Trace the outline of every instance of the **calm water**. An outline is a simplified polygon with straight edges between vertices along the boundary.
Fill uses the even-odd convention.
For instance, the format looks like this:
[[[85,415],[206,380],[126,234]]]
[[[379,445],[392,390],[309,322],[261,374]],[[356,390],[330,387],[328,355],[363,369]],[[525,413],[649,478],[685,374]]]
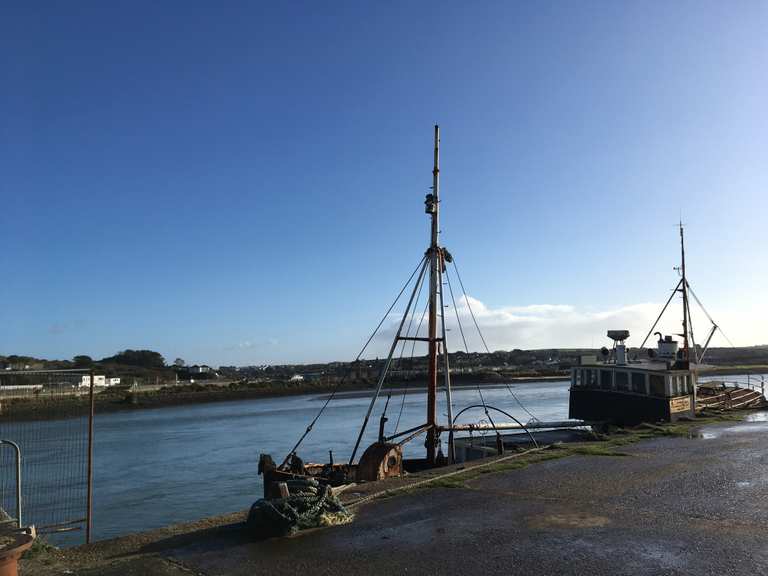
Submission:
[[[322,405],[325,395],[305,395],[293,397],[236,401],[97,415],[95,436],[94,529],[96,540],[244,509],[262,495],[262,485],[257,470],[259,453],[270,453],[277,460],[285,456]],[[305,461],[326,462],[331,449],[337,462],[348,459],[369,401],[369,396],[345,395],[334,400],[298,452]],[[567,419],[568,381],[512,385],[519,400],[540,420]],[[392,434],[403,397],[405,401],[399,431],[424,422],[426,396],[420,393],[392,396],[388,410],[387,432]],[[483,387],[485,402],[507,411],[522,421],[530,419],[505,387]],[[477,389],[459,389],[454,392],[454,412],[480,401]],[[375,439],[385,398],[381,398],[374,410],[362,448]],[[422,442],[418,439],[408,445],[406,454],[410,456],[424,455]],[[74,426],[71,420],[48,422],[45,426],[60,427],[63,436]],[[458,422],[476,421],[484,417],[481,409],[464,415]],[[82,541],[82,532],[58,538],[60,543],[78,543]],[[43,454],[31,454],[27,451],[24,458],[41,462]],[[445,404],[442,396],[438,409],[444,422]],[[41,423],[25,423],[21,426],[33,426]]]
[[[287,453],[322,405],[325,395],[304,395],[292,397],[236,401],[97,415],[95,438],[94,503],[94,532],[96,540],[248,508],[262,493],[261,477],[257,475],[259,453],[271,453],[277,460]],[[348,459],[370,398],[345,396],[332,402],[298,452],[305,461],[328,461],[328,449],[333,450],[336,462]],[[514,385],[513,390],[527,408],[540,419],[562,419],[567,417],[568,382]],[[425,394],[392,395],[388,411],[388,433],[392,433],[403,398],[405,403],[399,429],[403,430],[424,422]],[[506,388],[483,388],[486,402],[508,411],[523,422],[529,419]],[[478,390],[456,390],[454,394],[454,411],[479,402]],[[385,399],[380,399],[372,416],[362,449],[375,439]],[[407,449],[407,455],[424,454],[423,444],[417,439]],[[77,543],[83,540],[81,532],[57,540],[62,543]],[[479,410],[461,417],[462,422],[476,421],[485,415]],[[446,404],[442,401],[438,408],[443,415]],[[63,421],[49,425],[68,425]]]

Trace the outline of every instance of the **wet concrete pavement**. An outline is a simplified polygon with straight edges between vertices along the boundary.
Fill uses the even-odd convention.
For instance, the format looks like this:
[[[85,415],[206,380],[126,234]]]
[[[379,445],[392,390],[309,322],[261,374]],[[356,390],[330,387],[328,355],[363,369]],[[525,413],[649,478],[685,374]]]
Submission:
[[[148,557],[163,559],[168,570],[188,570],[196,574],[238,576],[262,574],[412,574],[641,575],[682,574],[743,575],[768,574],[768,425],[764,414],[754,414],[751,422],[711,426],[701,430],[701,438],[660,438],[617,449],[627,456],[576,456],[542,462],[523,469],[479,476],[460,488],[433,488],[373,502],[361,509],[355,522],[346,526],[308,532],[295,537],[252,543],[247,541],[236,524],[207,531],[162,538],[119,557],[135,562]],[[144,574],[178,574],[158,571]],[[80,572],[87,575],[107,572]]]

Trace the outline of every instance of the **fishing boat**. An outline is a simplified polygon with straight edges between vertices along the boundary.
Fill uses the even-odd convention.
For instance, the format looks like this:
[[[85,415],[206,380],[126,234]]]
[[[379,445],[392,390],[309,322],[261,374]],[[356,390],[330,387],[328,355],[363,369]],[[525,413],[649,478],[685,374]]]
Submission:
[[[600,360],[595,356],[584,356],[571,371],[571,385],[569,397],[569,417],[587,421],[631,425],[643,422],[673,422],[677,420],[694,418],[696,413],[708,408],[736,408],[747,407],[763,401],[762,394],[756,391],[724,386],[714,386],[710,383],[699,384],[698,377],[713,336],[720,328],[703,306],[691,287],[686,274],[684,229],[681,222],[679,228],[681,252],[680,279],[639,348],[645,350],[647,357],[630,357],[626,344],[630,334],[628,330],[608,330],[607,335],[613,342],[612,348],[602,348]],[[676,335],[682,338],[682,344],[672,336],[654,331],[673,299],[679,293],[682,301],[682,333]],[[703,347],[697,347],[694,341],[690,309],[691,296],[712,323]],[[657,337],[656,348],[644,348],[652,334]]]
[[[614,343],[612,349],[604,349],[604,361],[598,361],[596,357],[583,357],[579,365],[572,369],[569,402],[569,417],[582,419],[591,422],[608,422],[625,425],[636,424],[642,422],[669,422],[695,416],[695,392],[697,384],[697,372],[688,360],[679,353],[678,342],[669,337],[659,338],[657,350],[648,360],[629,359],[625,342],[630,336],[629,330],[608,330],[607,335]]]
[[[264,498],[285,498],[287,484],[292,481],[315,480],[323,485],[337,486],[350,483],[378,480],[460,461],[485,453],[471,442],[460,443],[457,451],[456,433],[495,434],[496,451],[504,451],[505,442],[500,431],[521,431],[534,445],[536,441],[531,429],[550,429],[581,424],[570,422],[522,422],[507,412],[486,402],[478,384],[477,389],[479,401],[464,408],[454,416],[447,339],[446,315],[451,307],[456,314],[456,320],[465,349],[469,352],[458,312],[450,277],[454,274],[460,285],[466,305],[485,348],[489,352],[473,312],[453,256],[440,242],[440,129],[434,126],[432,185],[424,200],[424,211],[429,219],[429,244],[419,263],[355,360],[356,364],[403,294],[409,296],[375,386],[349,458],[346,462],[336,462],[331,451],[326,463],[305,463],[298,455],[299,448],[333,399],[342,381],[332,393],[286,457],[279,463],[266,453],[260,457],[259,471],[264,477]],[[362,443],[388,374],[395,364],[402,360],[404,347],[411,346],[411,360],[416,345],[426,346],[426,412],[422,424],[400,431],[398,417],[393,429],[387,414],[391,396],[387,396],[379,421],[377,440],[364,449],[358,459]],[[458,423],[456,418],[470,414],[474,410],[481,410],[484,416],[481,421]],[[422,444],[416,457],[404,455],[404,448],[418,440]],[[424,310],[418,322],[419,299],[425,285],[427,294]],[[444,417],[442,421],[438,418],[439,396],[444,396]],[[453,274],[448,274],[449,265],[453,267]],[[399,346],[400,359],[396,358]]]

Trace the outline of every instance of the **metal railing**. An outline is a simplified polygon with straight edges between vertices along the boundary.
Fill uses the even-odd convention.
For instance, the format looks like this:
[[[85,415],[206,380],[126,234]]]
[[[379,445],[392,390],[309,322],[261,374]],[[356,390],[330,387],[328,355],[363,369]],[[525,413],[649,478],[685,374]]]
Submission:
[[[12,441],[8,440],[0,439],[0,446],[5,445],[12,447],[16,454],[16,518],[15,518],[18,528],[22,528],[22,503],[21,480],[21,451],[19,445]]]
[[[95,371],[91,369],[69,370],[34,370],[0,371],[0,397],[3,432],[16,441],[0,440],[0,445],[11,445],[16,452],[16,520],[21,528],[22,490],[21,475],[25,476],[23,502],[25,520],[36,525],[39,533],[57,537],[63,533],[84,530],[86,543],[91,543],[93,536],[93,498],[95,389],[98,385]],[[63,537],[58,541],[67,545],[75,543],[71,538]],[[22,467],[20,446],[24,448],[25,459]]]
[[[759,381],[756,376],[754,377],[748,374],[746,377],[746,381],[742,380],[718,380],[727,386],[732,386],[736,388],[748,389],[761,392],[762,395],[765,396],[765,387],[766,383],[764,375],[760,375]]]

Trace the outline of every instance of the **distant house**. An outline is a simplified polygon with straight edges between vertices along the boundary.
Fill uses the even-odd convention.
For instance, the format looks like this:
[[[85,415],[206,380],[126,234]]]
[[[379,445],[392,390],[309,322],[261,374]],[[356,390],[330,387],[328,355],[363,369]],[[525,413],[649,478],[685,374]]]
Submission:
[[[299,382],[304,380],[304,376],[303,376],[299,374],[294,374],[294,375],[290,377],[289,381],[292,382]]]
[[[120,384],[121,380],[121,378],[117,377],[112,377],[107,379],[107,386],[115,386]]]
[[[187,371],[192,374],[196,374],[211,373],[215,371],[210,366],[204,365],[194,365],[187,368]]]
[[[10,371],[38,370],[44,369],[44,363],[35,363],[29,364],[22,362],[17,362],[15,363],[9,363],[5,365],[4,369]]]
[[[105,375],[94,375],[93,378],[94,379],[93,384],[96,387],[103,387],[107,386],[107,383]],[[91,383],[91,375],[83,375],[80,382],[79,387],[83,388],[86,387],[90,387]]]

